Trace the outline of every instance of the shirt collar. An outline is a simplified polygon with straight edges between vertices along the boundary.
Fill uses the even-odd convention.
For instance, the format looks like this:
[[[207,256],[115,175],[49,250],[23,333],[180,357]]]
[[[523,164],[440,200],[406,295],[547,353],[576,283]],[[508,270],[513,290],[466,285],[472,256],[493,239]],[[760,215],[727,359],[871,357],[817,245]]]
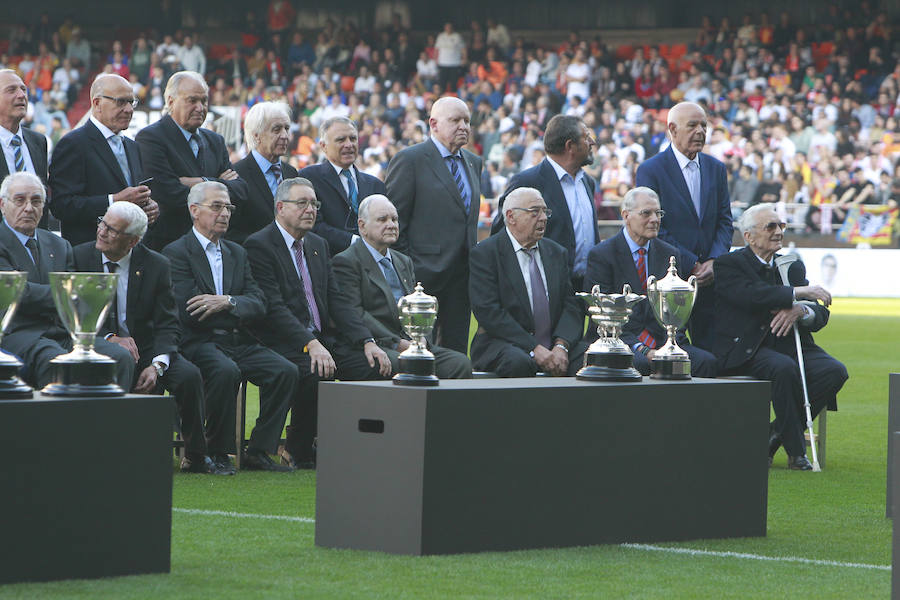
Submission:
[[[630,236],[626,228],[623,228],[623,234],[626,241],[632,254],[638,251],[639,248],[644,248],[649,253],[649,239],[646,244],[642,246],[638,245]]]
[[[6,220],[3,220],[3,224],[14,234],[24,247],[28,239],[37,239],[37,231],[36,229],[34,235],[30,237],[23,234],[12,228]]]
[[[93,123],[102,134],[104,138],[108,140],[111,136],[118,135],[111,130],[101,122],[92,115],[91,115],[89,120]]]
[[[22,129],[20,126],[17,132],[12,132],[4,127],[0,126],[0,141],[4,146],[8,146],[14,136],[17,135],[21,138],[24,144],[24,137],[22,134]]]
[[[556,174],[558,180],[562,180],[565,176],[569,174],[564,168],[551,158],[549,156],[545,157],[548,162],[553,168]],[[580,168],[573,179],[577,182],[583,179],[584,173]]]
[[[436,137],[432,136],[430,138],[437,148],[441,155],[445,159],[449,156],[455,156],[461,158],[461,152],[459,151],[455,154],[451,153]]]
[[[289,250],[293,251],[293,245],[296,240],[276,219],[275,223],[281,234]]]
[[[192,225],[192,231],[203,249],[206,251],[208,244],[212,242],[212,241],[202,234],[194,227]],[[220,245],[217,241],[214,245],[219,249]]]
[[[189,142],[191,138],[194,134],[193,134],[182,127],[176,122],[175,122],[173,118],[173,123],[175,123],[178,128],[182,133],[187,141]],[[195,132],[195,133],[199,138],[199,133]],[[199,132],[199,127],[198,130]]]
[[[103,253],[100,254],[102,258],[101,263],[103,266],[107,262],[114,262],[118,264],[120,270],[127,273],[130,265],[130,261],[132,254],[132,250],[130,250],[124,257],[117,261],[113,261]]]
[[[538,247],[538,242],[531,248],[526,248],[519,243],[508,227],[505,230],[512,244],[514,252],[518,252],[521,250],[530,250]]]
[[[360,239],[368,250],[377,264],[381,260],[386,257],[392,260],[390,249],[391,248],[387,248],[384,256],[376,249],[367,242],[364,238],[360,237]]]
[[[344,169],[344,167],[337,165],[329,160],[326,162],[328,162],[335,171],[339,177]],[[347,169],[350,173],[355,180],[354,165],[350,165]]]
[[[695,162],[699,169],[699,151],[693,161],[680,152],[675,146],[674,144],[670,144],[670,145],[681,170],[684,170],[686,166],[689,162]]]
[[[268,159],[261,155],[258,151],[254,149],[250,152],[256,161],[260,169],[264,175],[268,173],[273,163],[271,163]]]

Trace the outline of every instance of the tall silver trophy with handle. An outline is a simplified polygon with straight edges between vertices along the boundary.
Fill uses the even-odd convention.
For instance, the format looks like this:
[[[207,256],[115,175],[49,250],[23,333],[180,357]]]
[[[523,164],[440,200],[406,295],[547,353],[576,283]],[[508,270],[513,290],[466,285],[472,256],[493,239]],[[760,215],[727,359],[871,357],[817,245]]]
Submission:
[[[686,282],[678,276],[675,256],[670,256],[667,275],[659,281],[655,276],[650,276],[647,281],[647,294],[654,316],[659,324],[667,330],[667,339],[664,345],[656,350],[651,362],[651,377],[657,379],[682,380],[691,378],[691,363],[688,353],[676,344],[677,331],[685,326],[689,319],[696,299],[697,289],[696,277],[691,275]]]
[[[94,350],[97,331],[105,320],[115,295],[118,274],[106,273],[85,273],[51,272],[49,276],[51,292],[60,318],[72,337],[73,350],[52,360],[55,376],[54,382],[47,385],[42,391],[44,395],[77,397],[84,396],[121,396],[126,392],[115,382],[116,364],[113,359]]]
[[[593,322],[597,325],[599,338],[590,346],[585,354],[583,368],[576,373],[576,379],[591,381],[641,381],[642,377],[633,365],[634,356],[631,350],[619,337],[633,310],[633,306],[646,297],[632,292],[629,284],[624,284],[622,293],[605,294],[600,291],[600,287],[595,285],[590,294],[582,293],[577,294],[588,302],[588,311]]]
[[[27,283],[27,272],[9,271],[11,272],[0,272],[0,316],[0,338],[6,330],[12,319],[23,294]],[[23,365],[16,357],[0,350],[0,401],[7,400],[29,399],[33,397],[33,390],[18,377],[17,373]]]
[[[435,373],[435,357],[427,348],[426,339],[433,329],[438,309],[438,302],[436,298],[425,293],[421,283],[417,283],[413,293],[400,298],[398,302],[399,317],[402,326],[411,339],[410,346],[398,356],[399,371],[393,378],[393,383],[399,385],[422,386],[439,386],[439,380]]]

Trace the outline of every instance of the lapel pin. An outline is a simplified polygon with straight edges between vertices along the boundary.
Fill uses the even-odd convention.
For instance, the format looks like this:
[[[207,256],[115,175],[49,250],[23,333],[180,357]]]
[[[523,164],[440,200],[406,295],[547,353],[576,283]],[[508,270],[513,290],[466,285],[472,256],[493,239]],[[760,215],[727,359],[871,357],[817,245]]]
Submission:
[[[139,270],[137,271],[135,271],[135,276],[141,276],[141,271]]]

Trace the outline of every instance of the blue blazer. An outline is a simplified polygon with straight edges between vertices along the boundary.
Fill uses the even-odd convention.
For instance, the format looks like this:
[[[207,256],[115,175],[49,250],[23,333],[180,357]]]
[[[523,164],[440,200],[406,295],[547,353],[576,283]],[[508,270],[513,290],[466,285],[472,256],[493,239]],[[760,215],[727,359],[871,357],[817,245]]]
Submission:
[[[688,272],[696,261],[702,262],[729,252],[732,240],[733,230],[726,168],[722,162],[706,154],[698,153],[701,178],[701,216],[697,215],[681,170],[670,146],[667,150],[656,155],[640,165],[636,174],[636,186],[648,186],[660,195],[661,208],[667,212],[660,225],[659,238],[677,247],[691,264],[683,265]]]

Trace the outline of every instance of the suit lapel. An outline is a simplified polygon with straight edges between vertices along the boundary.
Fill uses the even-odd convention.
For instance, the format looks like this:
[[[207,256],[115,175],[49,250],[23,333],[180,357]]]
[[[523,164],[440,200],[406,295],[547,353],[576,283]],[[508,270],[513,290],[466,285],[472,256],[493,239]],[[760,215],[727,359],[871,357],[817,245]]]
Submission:
[[[49,283],[45,278],[41,279],[41,273],[35,264],[24,246],[6,224],[0,224],[0,241],[8,248],[14,259],[16,268],[28,272],[28,282],[41,283]],[[43,243],[41,245],[43,254]]]
[[[254,187],[254,193],[250,194],[248,199],[251,201],[261,205],[265,205],[265,209],[271,212],[271,208],[273,200],[273,195],[264,174],[261,170],[255,158],[252,153],[245,158],[250,164],[248,184]]]
[[[554,256],[554,251],[549,244],[541,244],[539,241],[538,246],[540,250],[542,263],[544,267],[544,274],[546,281],[546,289],[549,301],[550,316],[555,322],[554,315],[560,314],[562,299],[556,291],[565,288],[561,285],[562,281],[562,273],[565,273],[568,278],[568,271],[553,268]]]
[[[323,172],[323,180],[334,189],[337,194],[342,198],[348,209],[352,211],[349,199],[339,176],[331,164],[327,159],[325,163],[321,163]],[[361,199],[360,193],[358,188],[357,199]],[[357,175],[357,181],[359,181],[359,177]]]
[[[220,240],[219,243],[221,248],[222,258],[223,282],[222,286],[223,294],[229,294],[232,290],[232,286],[234,278],[234,272],[237,268],[236,261],[231,250],[227,245],[224,240]]]
[[[499,241],[500,247],[500,263],[503,271],[506,275],[512,285],[514,296],[522,299],[524,307],[530,320],[533,319],[532,305],[528,300],[527,289],[519,262],[507,232],[504,228]]]
[[[168,114],[161,121],[162,125],[171,144],[177,154],[184,164],[185,172],[194,176],[199,176],[203,173],[199,168],[197,159],[195,158],[188,142],[185,138],[180,128]]]
[[[323,329],[326,327],[328,319],[327,314],[327,302],[325,285],[327,281],[325,258],[316,246],[316,244],[310,242],[310,239],[304,236],[304,254],[309,272],[313,291],[320,318],[320,322]]]
[[[660,279],[666,276],[669,265],[670,256],[662,252],[657,241],[651,240],[649,244],[648,261],[648,274],[656,275],[657,278]]]
[[[138,146],[133,141],[123,137],[123,145],[126,155],[133,184],[137,186],[142,179],[142,171]]]
[[[189,230],[187,243],[190,259],[195,275],[198,275],[201,282],[205,287],[205,290],[199,290],[202,292],[214,294],[216,290],[210,266],[205,250],[200,244],[193,232]]]
[[[375,285],[382,293],[392,315],[399,317],[393,294],[380,267],[376,262],[374,258],[362,242],[358,241],[353,247],[362,266],[371,283]]]
[[[689,210],[689,214],[693,215],[699,225],[699,219],[697,215],[686,183],[682,172],[671,146],[666,151],[664,163],[664,170],[670,181],[669,189],[677,189],[679,198],[664,198],[665,203],[674,202],[681,202],[685,208]]]
[[[84,126],[86,135],[91,138],[90,149],[98,154],[100,161],[113,175],[123,189],[128,186],[117,160],[107,141],[97,127],[89,120]],[[129,168],[131,164],[131,160],[129,156]],[[123,140],[123,147],[127,147]],[[126,149],[126,158],[128,155]]]
[[[129,330],[133,332],[135,329],[135,325],[133,321],[135,311],[131,308],[136,306],[142,296],[142,291],[145,274],[145,259],[147,255],[147,251],[140,243],[133,248],[129,268],[129,272],[126,303],[126,324]]]
[[[46,154],[40,146],[38,140],[41,134],[20,128],[26,145],[28,148],[32,163],[35,172],[42,181],[45,181],[45,177],[47,173],[47,169]]]
[[[640,293],[643,287],[631,250],[625,238],[625,234],[623,230],[616,238],[615,247],[618,261],[623,267],[625,278],[635,293]],[[614,293],[622,293],[621,289],[617,290],[610,290]],[[651,245],[651,253],[652,251],[652,243]]]
[[[445,160],[441,155],[434,142],[429,139],[429,143],[425,146],[426,163],[440,182],[446,189],[451,196],[456,200],[456,204],[465,214],[465,207],[458,188],[450,173]],[[471,167],[466,160],[466,166],[467,173],[471,173]],[[472,187],[471,182],[470,178],[470,187]],[[474,207],[474,198],[472,204]]]
[[[398,259],[394,261],[394,265],[397,271],[404,289],[404,294],[408,294],[412,293],[417,282],[416,282],[411,260],[405,257],[402,259]],[[392,251],[392,257],[396,257],[397,253]]]
[[[545,201],[550,209],[562,219],[567,237],[574,239],[574,228],[566,199],[558,177],[554,168],[545,158],[541,165],[541,174],[545,182],[544,188],[545,192],[549,192],[545,197]]]

